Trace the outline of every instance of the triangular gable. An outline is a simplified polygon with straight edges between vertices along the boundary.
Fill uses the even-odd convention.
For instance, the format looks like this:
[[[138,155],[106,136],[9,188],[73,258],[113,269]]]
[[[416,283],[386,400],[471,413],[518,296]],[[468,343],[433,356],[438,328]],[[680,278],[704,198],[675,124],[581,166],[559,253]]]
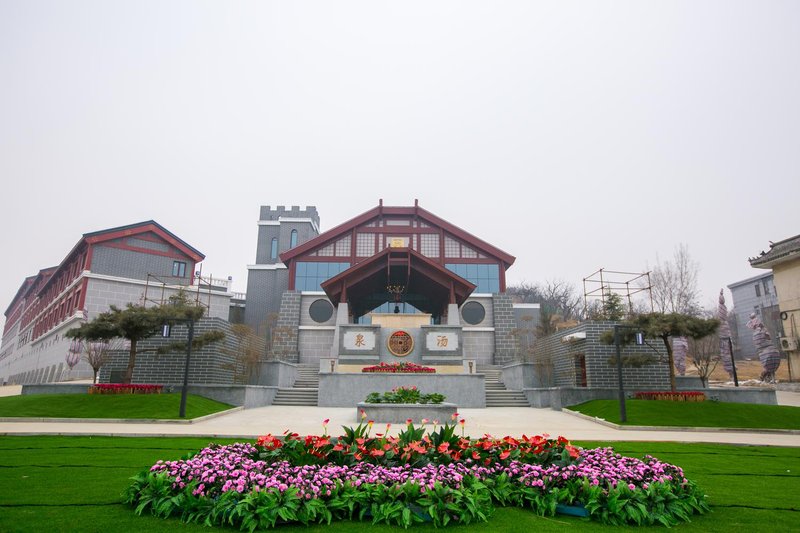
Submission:
[[[413,217],[419,221],[419,227],[434,227],[441,228],[455,240],[459,241],[462,246],[466,247],[475,258],[486,257],[494,258],[502,262],[506,269],[514,263],[515,257],[486,242],[445,220],[416,205],[412,207],[405,207],[383,206],[381,202],[378,206],[319,235],[303,244],[285,252],[280,255],[281,260],[287,264],[297,257],[315,252],[320,256],[320,251],[332,245],[336,247],[338,241],[351,238],[352,232],[357,228],[365,226],[369,227],[375,219],[383,217]],[[404,226],[385,226],[387,234],[393,231],[401,232]]]
[[[200,252],[168,230],[153,220],[135,224],[84,234],[83,240],[90,244],[97,244],[125,237],[130,237],[140,235],[145,235],[152,232],[166,243],[176,248],[194,261],[199,263],[206,257]]]

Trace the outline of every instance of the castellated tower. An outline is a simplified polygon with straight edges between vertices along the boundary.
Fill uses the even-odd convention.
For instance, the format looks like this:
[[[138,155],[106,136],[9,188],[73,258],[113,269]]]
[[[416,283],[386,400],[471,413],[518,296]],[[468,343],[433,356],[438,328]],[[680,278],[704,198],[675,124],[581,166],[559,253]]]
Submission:
[[[288,271],[280,260],[280,253],[302,244],[319,235],[319,215],[315,206],[308,206],[302,209],[298,206],[278,206],[274,209],[270,206],[261,206],[258,224],[258,235],[255,264],[248,265],[247,299],[245,313],[245,323],[253,328],[260,335],[266,334],[265,325],[270,313],[277,313],[280,307],[281,295],[288,287]]]

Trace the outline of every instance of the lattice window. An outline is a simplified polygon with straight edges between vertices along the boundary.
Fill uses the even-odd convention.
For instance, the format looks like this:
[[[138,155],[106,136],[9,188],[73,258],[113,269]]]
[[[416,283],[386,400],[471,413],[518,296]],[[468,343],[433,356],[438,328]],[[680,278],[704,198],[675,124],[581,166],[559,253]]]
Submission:
[[[426,257],[437,258],[440,256],[439,249],[439,235],[435,234],[421,234],[420,237],[421,240],[420,245],[420,253]]]
[[[339,257],[343,257],[350,256],[351,250],[351,235],[347,235],[347,236],[343,238],[336,242],[335,247],[335,255]]]
[[[334,256],[335,247],[335,243],[332,243],[318,250],[317,249],[316,255],[321,256]]]
[[[375,239],[374,234],[368,233],[357,233],[356,248],[356,255],[359,257],[370,257],[375,254]]]
[[[412,249],[416,251],[418,251],[419,250],[418,245],[418,238],[417,234],[414,234],[412,237]]]
[[[478,255],[477,251],[467,246],[462,244],[461,249],[461,257],[464,258],[476,258],[479,256]]]
[[[450,258],[456,258],[460,257],[460,249],[459,242],[453,239],[448,236],[445,236],[445,257]]]

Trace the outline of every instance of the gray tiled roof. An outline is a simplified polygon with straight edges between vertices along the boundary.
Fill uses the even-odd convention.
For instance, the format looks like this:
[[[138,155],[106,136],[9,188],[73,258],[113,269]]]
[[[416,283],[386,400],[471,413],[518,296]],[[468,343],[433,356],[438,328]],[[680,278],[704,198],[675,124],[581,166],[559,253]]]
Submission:
[[[800,254],[800,234],[796,236],[771,244],[768,252],[762,252],[759,256],[748,259],[752,267],[769,268],[774,264],[782,261],[789,256]]]

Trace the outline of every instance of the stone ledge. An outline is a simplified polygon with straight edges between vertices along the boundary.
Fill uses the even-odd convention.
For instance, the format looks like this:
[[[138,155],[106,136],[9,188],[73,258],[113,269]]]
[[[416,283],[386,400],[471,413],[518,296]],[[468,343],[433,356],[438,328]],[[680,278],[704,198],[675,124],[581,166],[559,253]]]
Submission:
[[[450,421],[458,411],[457,405],[452,403],[430,404],[381,404],[361,402],[357,404],[356,421],[362,421],[361,410],[365,412],[367,420],[371,420],[377,423],[405,424],[409,418],[418,426],[423,418],[432,422],[436,420],[443,424]]]
[[[590,421],[618,430],[647,431],[665,431],[727,433],[754,433],[777,434],[800,435],[800,430],[784,429],[758,428],[738,428],[716,427],[698,427],[676,426],[653,426],[631,425],[624,425],[613,423],[601,418],[594,417],[575,411],[568,409],[562,409],[562,411],[575,417]]]

